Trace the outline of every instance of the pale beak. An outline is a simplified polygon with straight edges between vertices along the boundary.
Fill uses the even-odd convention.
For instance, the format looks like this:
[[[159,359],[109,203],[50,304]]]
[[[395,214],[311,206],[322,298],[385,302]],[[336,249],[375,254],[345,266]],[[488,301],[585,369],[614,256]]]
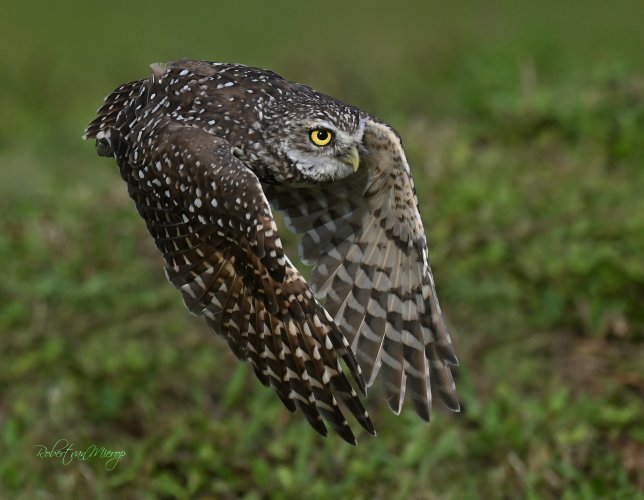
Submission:
[[[343,161],[347,164],[353,167],[354,172],[357,172],[360,162],[360,158],[358,148],[354,147],[343,157]]]

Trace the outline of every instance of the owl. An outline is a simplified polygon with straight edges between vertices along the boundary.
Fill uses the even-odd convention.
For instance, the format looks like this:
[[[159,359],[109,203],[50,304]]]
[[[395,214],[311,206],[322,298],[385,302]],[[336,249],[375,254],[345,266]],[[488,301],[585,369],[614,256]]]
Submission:
[[[390,126],[364,112],[302,84],[289,81],[270,71],[236,64],[183,60],[165,64],[152,64],[150,77],[121,85],[108,96],[83,136],[95,140],[98,155],[114,157],[129,194],[165,260],[167,279],[178,288],[189,311],[204,318],[214,332],[225,339],[237,358],[248,361],[261,383],[272,388],[289,411],[300,410],[315,430],[326,437],[328,424],[346,441],[355,445],[356,438],[342,411],[350,413],[364,429],[375,435],[375,429],[356,389],[363,394],[379,377],[389,408],[398,414],[407,393],[418,415],[429,422],[433,388],[451,411],[460,410],[450,369],[457,361],[436,295],[416,193],[400,137]],[[302,234],[299,247],[300,261],[313,266],[308,283],[286,254],[278,233],[273,210],[282,214],[287,229]]]

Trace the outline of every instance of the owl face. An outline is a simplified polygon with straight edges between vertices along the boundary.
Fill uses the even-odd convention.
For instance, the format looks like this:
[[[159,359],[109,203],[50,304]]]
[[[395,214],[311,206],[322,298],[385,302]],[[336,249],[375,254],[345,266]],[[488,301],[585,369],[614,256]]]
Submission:
[[[341,121],[336,121],[326,118],[313,118],[299,121],[294,126],[294,132],[288,135],[283,142],[284,152],[298,172],[306,179],[318,182],[325,182],[346,177],[358,170],[360,158],[360,150],[364,133],[364,120],[359,119],[355,122]]]

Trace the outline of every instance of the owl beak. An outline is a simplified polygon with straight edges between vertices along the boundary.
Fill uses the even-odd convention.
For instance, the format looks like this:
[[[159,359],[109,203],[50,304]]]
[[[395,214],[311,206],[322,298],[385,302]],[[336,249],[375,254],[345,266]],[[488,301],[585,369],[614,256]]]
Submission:
[[[359,153],[357,147],[353,147],[343,158],[343,161],[347,164],[353,167],[354,172],[358,172],[357,171],[359,167],[360,159]]]

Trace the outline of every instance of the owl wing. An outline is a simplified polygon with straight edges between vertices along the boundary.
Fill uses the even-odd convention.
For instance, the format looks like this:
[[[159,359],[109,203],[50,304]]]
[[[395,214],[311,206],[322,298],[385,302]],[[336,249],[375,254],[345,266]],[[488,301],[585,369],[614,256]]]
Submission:
[[[324,436],[327,432],[321,416],[348,442],[355,444],[356,440],[336,401],[340,399],[365,429],[375,433],[368,415],[340,366],[339,358],[343,359],[364,394],[364,384],[359,368],[346,340],[323,307],[316,300],[302,276],[284,254],[270,208],[257,177],[233,154],[230,144],[203,130],[161,120],[151,128],[142,125],[134,126],[127,136],[137,138],[125,156],[116,155],[122,175],[128,184],[128,190],[166,262],[166,276],[180,291],[189,310],[205,319],[216,333],[226,338],[233,352],[241,359],[250,361],[257,376],[263,384],[272,387],[289,410],[300,409],[314,428]],[[123,151],[116,138],[111,136],[111,149]],[[101,127],[89,127],[87,137],[92,138]]]
[[[312,287],[320,297],[326,297],[325,306],[350,342],[370,386],[380,371],[389,407],[398,414],[407,388],[417,412],[424,419],[429,421],[431,410],[431,384],[435,388],[448,408],[458,412],[459,406],[449,365],[458,364],[440,309],[428,260],[426,241],[411,173],[399,137],[389,126],[366,116],[364,148],[358,172],[340,181],[295,189],[278,186],[265,186],[265,192],[276,208],[284,213],[286,226],[293,231],[304,233],[300,246],[301,260],[315,265],[311,276]]]

